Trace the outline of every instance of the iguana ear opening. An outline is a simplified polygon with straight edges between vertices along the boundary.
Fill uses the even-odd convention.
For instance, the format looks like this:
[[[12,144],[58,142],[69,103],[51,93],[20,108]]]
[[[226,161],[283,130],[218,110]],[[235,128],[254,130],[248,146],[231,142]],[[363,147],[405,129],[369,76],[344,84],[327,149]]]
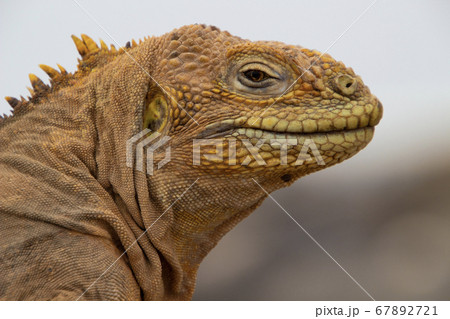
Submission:
[[[169,106],[167,102],[166,98],[162,92],[154,92],[149,91],[145,104],[143,116],[143,129],[147,128],[154,132],[162,132],[167,125],[169,116]]]

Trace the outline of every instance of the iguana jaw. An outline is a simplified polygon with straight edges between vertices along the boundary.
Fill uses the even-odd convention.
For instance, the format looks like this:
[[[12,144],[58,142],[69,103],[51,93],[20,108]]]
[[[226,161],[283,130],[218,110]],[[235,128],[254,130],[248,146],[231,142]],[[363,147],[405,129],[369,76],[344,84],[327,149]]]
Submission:
[[[218,169],[222,171],[239,171],[241,175],[264,169],[263,174],[278,174],[288,171],[300,176],[335,164],[353,156],[368,144],[373,139],[374,126],[378,124],[382,116],[382,106],[375,97],[371,97],[370,102],[363,106],[357,103],[331,108],[329,112],[309,114],[310,118],[316,115],[316,119],[305,118],[305,113],[297,114],[291,114],[290,118],[299,118],[288,122],[284,119],[278,119],[275,113],[259,119],[253,116],[228,119],[208,125],[204,130],[197,135],[195,139],[211,139],[211,145],[205,147],[200,151],[203,167],[207,169]],[[207,154],[218,154],[217,149],[222,150],[219,157],[215,158]],[[277,169],[267,170],[269,166]],[[314,159],[311,154],[316,154]],[[332,120],[335,115],[336,121]],[[303,157],[308,160],[302,161]]]
[[[374,127],[368,126],[364,128],[327,132],[305,133],[280,133],[250,128],[238,128],[208,136],[211,143],[198,148],[201,165],[196,167],[208,171],[212,174],[227,174],[243,176],[254,176],[260,172],[266,180],[277,176],[280,177],[289,174],[289,182],[312,172],[331,166],[351,157],[360,151],[372,140],[374,133]]]

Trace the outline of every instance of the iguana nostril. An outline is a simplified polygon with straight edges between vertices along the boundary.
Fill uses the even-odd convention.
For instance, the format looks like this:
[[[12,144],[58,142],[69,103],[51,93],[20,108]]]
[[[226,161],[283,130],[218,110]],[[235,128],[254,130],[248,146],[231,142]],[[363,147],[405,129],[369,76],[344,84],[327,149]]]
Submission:
[[[350,95],[354,93],[356,89],[357,84],[355,79],[352,77],[348,75],[342,75],[338,77],[335,79],[338,90],[343,94],[346,95]]]

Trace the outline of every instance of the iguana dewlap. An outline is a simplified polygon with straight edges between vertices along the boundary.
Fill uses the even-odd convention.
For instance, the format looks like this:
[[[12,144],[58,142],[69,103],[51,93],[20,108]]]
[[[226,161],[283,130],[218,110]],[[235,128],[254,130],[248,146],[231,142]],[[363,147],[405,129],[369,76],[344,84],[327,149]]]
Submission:
[[[382,114],[382,105],[353,71],[326,54],[278,42],[250,42],[210,26],[191,24],[161,36],[148,38],[137,45],[134,41],[123,49],[108,48],[102,40],[99,47],[90,37],[73,38],[82,58],[74,74],[42,65],[42,69],[50,75],[50,86],[31,74],[32,91],[30,100],[6,98],[14,109],[14,115],[0,120],[0,299],[9,300],[87,299],[124,300],[190,299],[194,290],[197,270],[203,258],[231,228],[248,215],[265,199],[267,193],[289,185],[300,177],[340,162],[354,155],[369,143]],[[170,161],[152,174],[127,166],[127,141],[146,128],[171,138],[164,146],[171,149]],[[216,146],[202,145],[198,165],[194,165],[193,140],[217,140],[223,150],[222,158],[210,157]],[[322,166],[312,157],[298,166],[297,159],[306,140],[313,142],[323,161]],[[292,142],[284,148],[268,143],[269,139],[286,139]],[[154,163],[161,161],[165,154],[164,148],[154,154]],[[258,161],[252,150],[257,152],[265,164]],[[230,145],[237,149],[232,155]]]

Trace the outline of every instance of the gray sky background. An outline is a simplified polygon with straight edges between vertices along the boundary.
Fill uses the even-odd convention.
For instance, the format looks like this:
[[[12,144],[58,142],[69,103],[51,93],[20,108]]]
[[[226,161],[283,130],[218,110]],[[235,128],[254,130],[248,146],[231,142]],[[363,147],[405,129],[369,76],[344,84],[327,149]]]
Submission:
[[[354,69],[384,105],[384,117],[376,130],[374,140],[357,156],[335,167],[306,177],[291,187],[274,193],[281,203],[297,197],[303,184],[333,194],[334,188],[350,189],[352,185],[382,184],[387,178],[392,179],[391,188],[401,189],[403,183],[414,183],[414,175],[420,172],[448,167],[450,159],[450,40],[450,1],[379,0],[355,25],[338,40],[328,53]],[[373,2],[360,0],[326,1],[144,1],[96,1],[76,0],[93,16],[113,38],[123,45],[132,38],[138,39],[148,35],[160,35],[185,24],[202,23],[214,25],[235,35],[252,40],[276,40],[323,51]],[[69,35],[85,33],[98,41],[99,37],[107,43],[115,43],[74,1],[1,1],[0,7],[0,97],[27,95],[28,73],[35,73],[48,83],[47,77],[37,64],[47,64],[55,68],[57,62],[70,71],[75,71],[78,54]],[[245,244],[254,237],[243,237],[245,227],[238,226],[213,252],[201,268],[199,280],[199,298],[206,298],[209,292],[201,287],[221,290],[237,274],[226,270],[214,273],[226,253],[229,258],[244,260],[254,253],[255,246]],[[360,265],[350,263],[353,257],[348,257],[346,266],[364,269],[372,262],[370,258]],[[251,264],[235,262],[238,271],[253,270]],[[341,276],[341,270],[331,264],[328,276]],[[374,280],[374,291],[396,291],[390,285],[377,287]],[[9,113],[9,106],[5,100],[0,100],[0,113]],[[328,296],[313,293],[315,287],[323,287],[312,281],[309,293],[313,296]],[[264,209],[276,210],[266,202],[255,214],[263,214]],[[278,274],[276,282],[288,282],[293,279]],[[360,294],[345,274],[341,279]],[[345,261],[346,249],[333,251]],[[260,225],[256,218],[251,216],[249,224]],[[319,255],[324,254],[314,245],[310,249]],[[327,234],[318,232],[327,246]],[[310,260],[311,268],[317,269],[318,262]],[[330,237],[327,248],[337,241]],[[410,296],[399,291],[398,298]],[[330,263],[326,256],[319,263]],[[380,198],[389,197],[389,189]],[[336,280],[336,287],[342,287],[342,282]],[[269,292],[260,298],[272,298]],[[362,269],[359,277],[364,281],[364,273]],[[450,269],[446,260],[443,268]],[[436,225],[443,224],[436,218]],[[404,292],[412,290],[405,286]],[[265,288],[258,285],[255,290]],[[316,276],[324,278],[323,273]]]

